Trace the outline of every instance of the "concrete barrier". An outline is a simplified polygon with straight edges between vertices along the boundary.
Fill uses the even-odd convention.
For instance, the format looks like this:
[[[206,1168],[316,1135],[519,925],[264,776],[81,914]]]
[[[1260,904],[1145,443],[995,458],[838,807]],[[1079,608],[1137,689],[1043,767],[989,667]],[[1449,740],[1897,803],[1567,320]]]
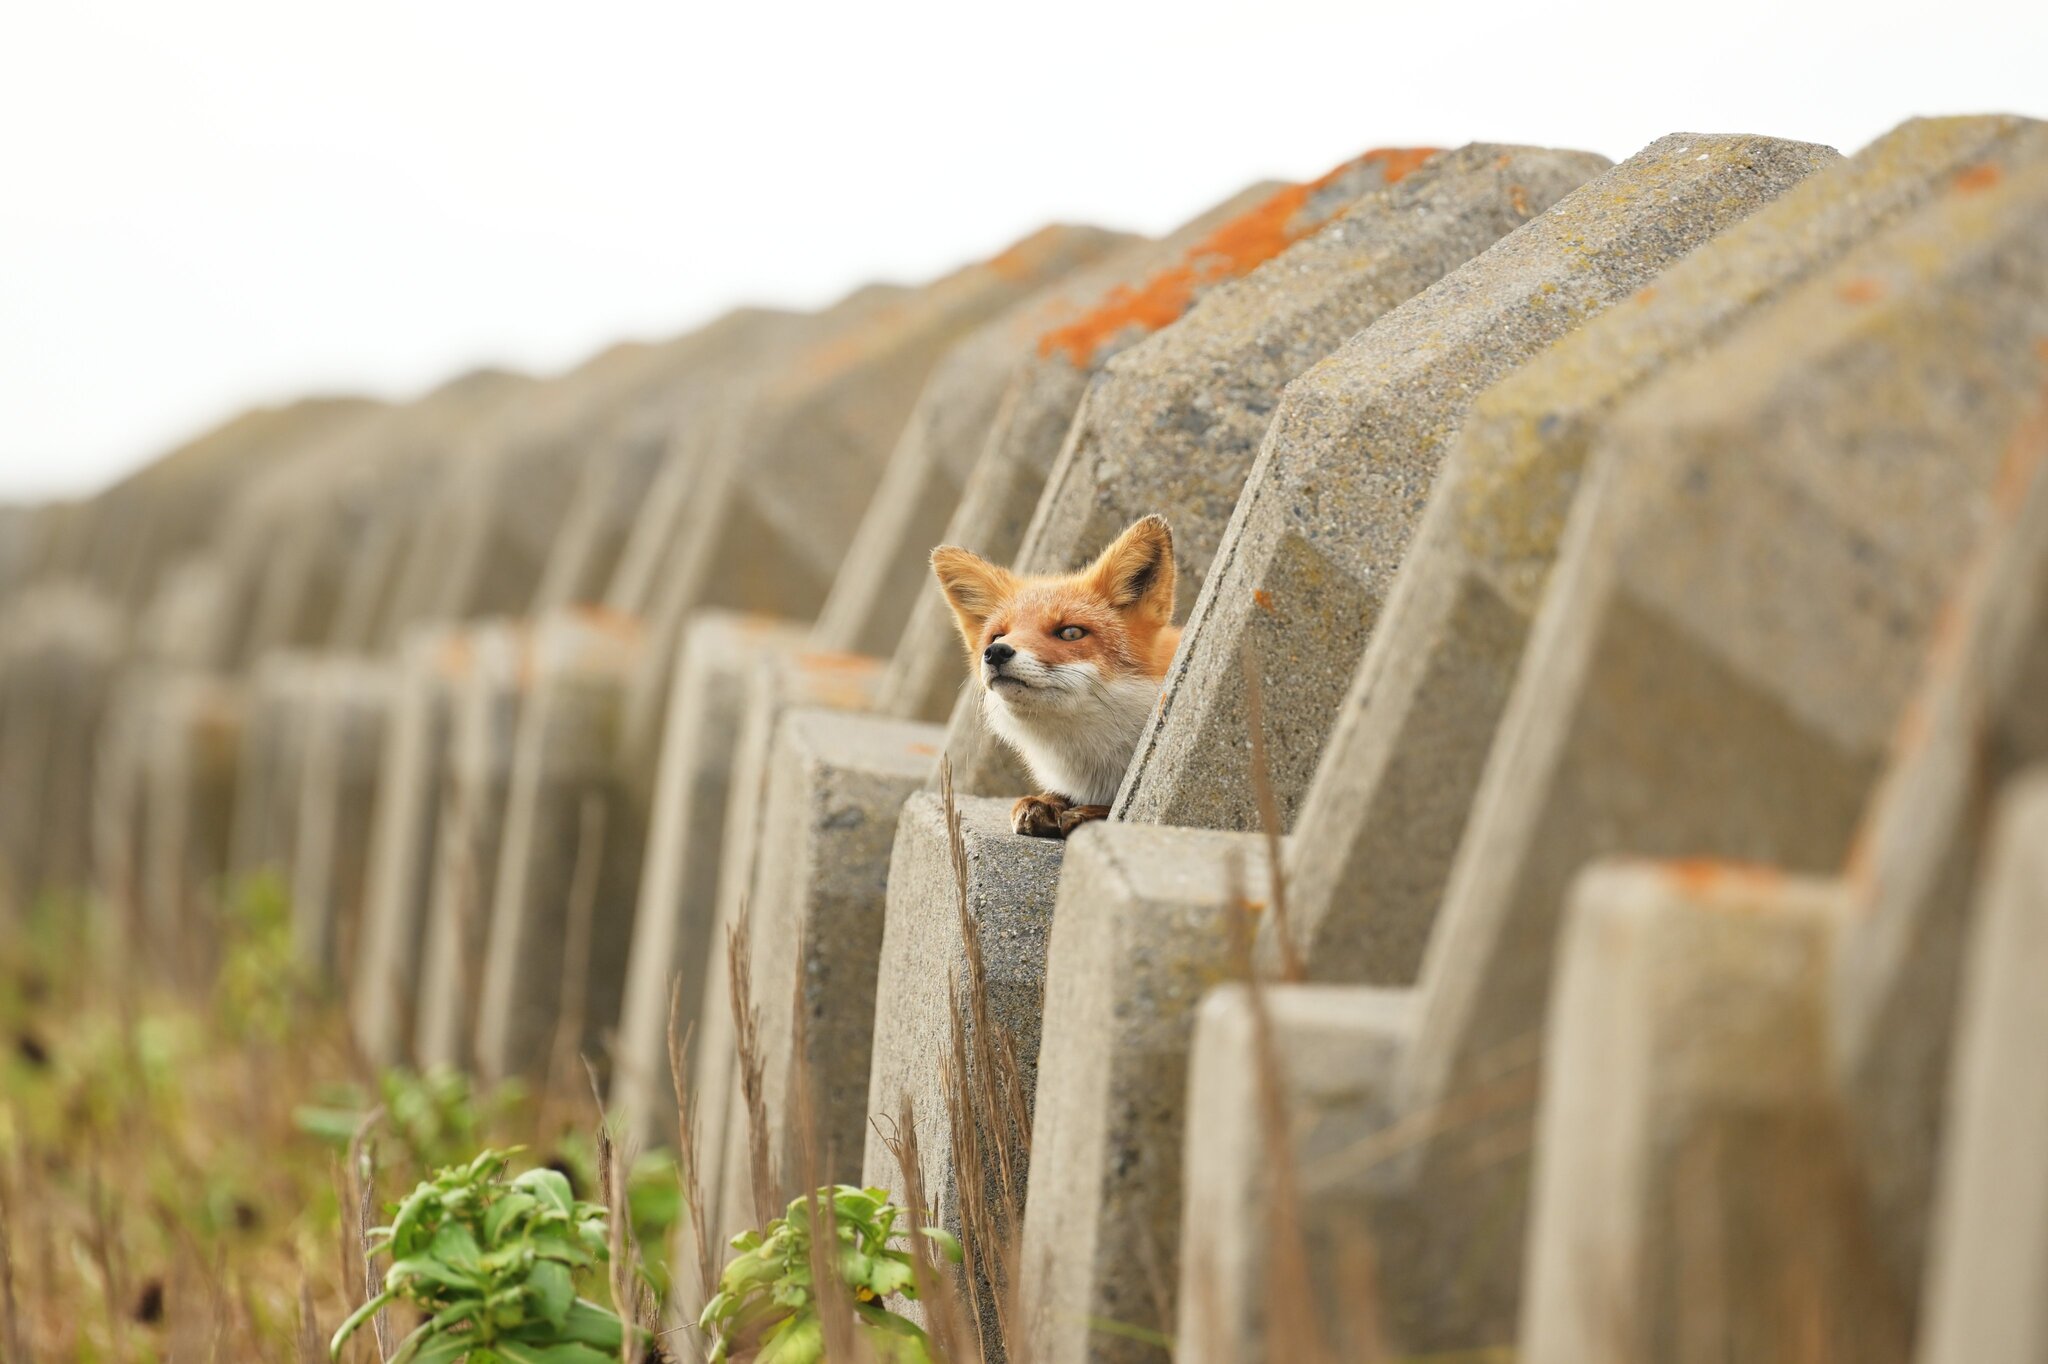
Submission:
[[[1972,941],[1952,1100],[1954,1131],[1943,1158],[1939,1217],[1928,1285],[1925,1332],[1916,1358],[1926,1364],[1951,1364],[1990,1359],[2036,1362],[2048,1357],[2048,1324],[2042,1318],[2039,1286],[2048,1270],[2048,1191],[2039,1154],[2048,1144],[2048,1089],[2039,1059],[2039,1042],[2048,1026],[2048,997],[2039,988],[2048,942],[2042,886],[2048,885],[2048,783],[2038,769],[2003,794]]]
[[[2020,119],[1968,118],[1912,121],[1843,163],[1812,175],[1666,270],[1651,284],[1559,342],[1480,396],[1446,458],[1338,713],[1296,823],[1298,864],[1290,868],[1298,945],[1321,979],[1412,983],[1438,902],[1587,458],[1616,408],[1646,383],[1712,345],[1754,312],[1945,189],[1958,173],[2012,140],[2034,136]]]
[[[1830,149],[1760,137],[1673,134],[1569,194],[1585,174],[1582,161],[1548,167],[1530,154],[1494,173],[1491,155],[1471,162],[1464,191],[1479,222],[1439,250],[1454,265],[1514,225],[1517,203],[1537,216],[1355,337],[1289,387],[1245,486],[1227,542],[1215,550],[1217,567],[1193,605],[1186,644],[1166,679],[1163,702],[1139,747],[1113,818],[1242,830],[1257,824],[1249,773],[1242,669],[1247,647],[1262,658],[1269,772],[1284,823],[1290,824],[1449,446],[1478,394],[1697,247],[1835,159]]]
[[[1476,144],[1447,154],[1395,153],[1349,167],[1309,196],[1307,212],[1323,201],[1333,224],[1298,240],[1283,235],[1265,264],[1214,289],[1182,320],[1115,358],[1081,404],[1017,560],[1025,572],[1067,572],[1081,567],[1129,523],[1146,514],[1161,513],[1172,523],[1184,601],[1195,600],[1286,385],[1356,334],[1608,165],[1590,154]],[[1018,793],[1011,757],[982,727],[978,706],[962,702],[955,711],[948,743],[962,789],[981,794]]]

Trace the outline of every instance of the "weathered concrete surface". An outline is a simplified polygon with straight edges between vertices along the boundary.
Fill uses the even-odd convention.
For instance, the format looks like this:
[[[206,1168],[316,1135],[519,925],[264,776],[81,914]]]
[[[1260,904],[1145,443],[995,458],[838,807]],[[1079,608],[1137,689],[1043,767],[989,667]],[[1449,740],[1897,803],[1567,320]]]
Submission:
[[[2048,1035],[2048,993],[2040,985],[2048,966],[2048,777],[2037,770],[2002,795],[1969,955],[1952,1099],[1953,1132],[1943,1156],[1940,1210],[1927,1290],[1925,1333],[1917,1358],[1925,1364],[1967,1364],[1990,1359],[2037,1364],[2048,1359],[2048,1321],[2041,1285],[2048,1280],[2048,1165],[2040,1157],[2048,1145],[2048,1068],[2041,1065],[2041,1040]]]
[[[2048,515],[2048,356],[2044,356],[2043,377],[2033,412],[2004,450],[1988,524],[1954,597],[1944,606],[1924,679],[1895,737],[1892,762],[1847,862],[1854,908],[1838,959],[1830,1033],[1838,1079],[1855,1122],[1859,1164],[1869,1178],[1886,1252],[1901,1293],[1914,1294],[1925,1278],[1927,1238],[1949,1097],[1962,963],[1973,926],[1994,794],[2025,767],[2048,762]]]
[[[1321,979],[1409,984],[1419,968],[1423,946],[1587,456],[1617,404],[1658,374],[1711,345],[1745,317],[1946,188],[1956,174],[2032,131],[2017,118],[1960,118],[1911,121],[1848,161],[1811,176],[1657,276],[1654,283],[1565,338],[1480,395],[1449,452],[1340,709],[1298,817],[1292,907],[1302,955]]]
[[[1329,986],[1271,985],[1255,995],[1247,985],[1226,985],[1210,992],[1199,1006],[1188,1068],[1182,1214],[1175,1360],[1180,1364],[1276,1364],[1312,1332],[1335,1359],[1370,1359],[1375,1355],[1367,1204],[1349,1159],[1368,1134],[1382,1127],[1412,1002],[1410,992]],[[1298,1263],[1312,1278],[1289,1283]],[[1287,1142],[1279,1153],[1268,1142],[1277,1134]]]
[[[1881,1266],[1828,1071],[1825,993],[1833,939],[1844,915],[1840,883],[1788,881],[1772,873],[1710,864],[1597,864],[1578,880],[1565,934],[1544,1084],[1521,1358],[1537,1364],[1615,1364],[1652,1358],[1795,1359],[1822,1343],[1832,1357],[1880,1362],[1909,1357],[1901,1298]]]
[[[410,1062],[432,886],[432,874],[455,706],[469,663],[470,645],[459,632],[428,626],[409,635],[397,662],[391,721],[381,757],[374,820],[369,847],[364,923],[349,1002],[350,1021],[358,1047],[372,1063],[385,1066]]]
[[[464,437],[421,504],[397,566],[381,570],[392,582],[370,635],[386,648],[412,626],[522,613],[529,608],[568,506],[585,448],[625,411],[662,393],[674,370],[659,347],[630,342],[610,347],[567,373],[527,387],[490,422]]]
[[[626,683],[643,642],[637,623],[593,611],[561,612],[534,622],[532,691],[520,712],[487,940],[475,1052],[477,1068],[489,1078],[545,1075],[561,1035],[594,1063],[606,1056],[605,1038],[617,1019],[646,819],[621,774],[618,752]]]
[[[209,554],[185,559],[167,571],[135,620],[129,654],[132,663],[158,663],[184,669],[211,669],[227,654],[234,629],[228,576],[219,557]]]
[[[128,695],[141,706],[138,729],[130,738],[138,746],[140,807],[135,870],[144,945],[159,972],[188,983],[208,980],[216,944],[215,910],[226,872],[241,724],[241,695],[232,683],[202,673],[159,673],[146,679],[146,693]]]
[[[1129,249],[1078,274],[1060,291],[1088,302],[1077,316],[1038,334],[1008,383],[939,540],[968,547],[999,564],[1013,561],[1074,414],[1093,376],[1115,355],[1182,315],[1202,294],[1254,267],[1263,257],[1248,249],[1253,227],[1301,195],[1300,189],[1262,182],[1241,191],[1158,241]],[[957,630],[951,613],[936,592],[919,595],[895,647],[882,691],[882,709],[905,718],[942,720],[949,714],[961,680]],[[1296,226],[1304,232],[1328,220],[1309,213]]]
[[[922,791],[904,803],[888,865],[888,907],[882,945],[874,1034],[864,1108],[870,1119],[860,1183],[904,1194],[905,1180],[888,1138],[907,1099],[917,1133],[929,1220],[959,1235],[962,1227],[961,1176],[983,1179],[989,1206],[999,1206],[1000,1176],[983,1169],[960,1170],[942,1068],[953,1062],[956,1018],[965,1046],[963,1080],[971,1086],[979,1075],[973,1051],[978,1024],[972,1011],[956,1011],[954,1001],[970,999],[970,972],[943,798]],[[957,803],[966,862],[966,912],[982,957],[987,1015],[1013,1041],[1026,1105],[1036,1089],[1048,944],[1064,844],[1017,836],[1010,829],[1008,800],[967,797]],[[994,1151],[995,1133],[984,1132],[982,1150]],[[971,1115],[987,1129],[992,1115]],[[933,726],[928,741],[935,746],[941,736]],[[1010,1138],[1021,1151],[1024,1132]]]
[[[967,481],[989,441],[998,409],[1015,380],[1027,369],[1041,336],[1077,318],[1107,289],[1132,278],[1157,258],[1158,244],[1123,234],[1103,232],[1078,245],[1095,247],[1092,257],[1078,250],[1076,267],[953,345],[934,366],[907,419],[818,614],[812,641],[816,648],[885,656],[896,646],[910,608],[927,578],[926,554],[941,539]]]
[[[1659,271],[1836,158],[1830,149],[1761,137],[1678,134],[1659,140],[1574,193],[1562,195],[1586,178],[1585,159],[1478,147],[1460,177],[1445,176],[1439,195],[1453,221],[1471,223],[1428,253],[1438,273],[1515,225],[1517,204],[1541,215],[1357,335],[1290,386],[1252,467],[1199,522],[1197,564],[1217,552],[1217,566],[1195,603],[1186,644],[1166,679],[1161,707],[1141,741],[1116,806],[1116,818],[1220,828],[1255,828],[1243,679],[1245,650],[1254,647],[1262,660],[1269,770],[1283,821],[1290,825],[1444,456],[1478,393],[1611,304],[1648,284]],[[1415,231],[1401,215],[1391,224],[1394,248],[1416,250]],[[1232,518],[1221,552],[1215,548],[1221,514]],[[1498,154],[1515,155],[1515,165],[1492,171]]]
[[[347,989],[359,948],[368,881],[368,856],[385,735],[391,719],[396,679],[391,665],[328,657],[315,664],[310,680],[295,833],[288,876],[295,957],[319,978]]]
[[[549,551],[530,610],[535,615],[579,605],[612,605],[610,583],[657,479],[674,459],[691,466],[682,477],[695,481],[703,446],[683,433],[729,385],[781,350],[805,320],[797,314],[745,307],[728,313],[711,325],[661,346],[654,363],[657,381],[616,408],[582,452],[573,497]]]
[[[482,980],[520,713],[528,696],[533,670],[531,635],[522,627],[489,622],[465,629],[453,638],[468,657],[453,703],[448,751],[433,783],[436,834],[413,1033],[414,1054],[421,1065],[470,1066],[482,996]]]
[[[867,1130],[870,1044],[876,1029],[878,969],[897,812],[923,781],[936,754],[935,726],[819,708],[785,710],[772,740],[761,810],[759,853],[749,904],[753,937],[747,997],[758,1014],[766,1132],[772,1171],[781,1201],[820,1183],[852,1183],[859,1177]],[[745,1135],[725,1145],[722,1187],[748,1189],[749,1144]],[[745,1114],[736,1094],[728,1097],[729,1109]]]
[[[1477,144],[1447,154],[1402,153],[1360,166],[1319,191],[1347,199],[1332,225],[1291,246],[1249,274],[1212,291],[1182,321],[1114,359],[1083,401],[1024,541],[1018,560],[1025,572],[1072,572],[1141,515],[1163,513],[1174,526],[1177,571],[1196,596],[1286,384],[1355,334],[1604,168],[1604,157]],[[971,697],[957,703],[949,745],[965,789],[997,795],[1016,786],[1009,751],[987,734]]]
[[[653,614],[657,620],[679,620],[705,605],[807,618],[818,611],[928,374],[954,341],[1101,252],[1109,236],[1095,229],[1051,226],[985,262],[970,265],[879,309],[862,326],[810,348],[763,385],[738,440],[713,453],[679,534],[678,551]]]
[[[2048,244],[2034,228],[2048,194],[2048,166],[1959,180],[1954,189],[1799,288],[1700,360],[1646,388],[1615,421],[1575,511],[1454,867],[1421,978],[1422,1019],[1401,1080],[1404,1113],[1460,1104],[1498,1084],[1504,1057],[1540,1055],[1557,927],[1568,880],[1586,861],[1609,852],[1731,858],[1807,872],[1839,867],[1945,598],[1992,507],[2001,455],[2040,381],[2037,342],[2048,322]],[[1460,1216],[1420,1219],[1413,1244],[1383,1248],[1388,1316],[1404,1349],[1469,1348],[1511,1341],[1519,1273],[1515,1254],[1476,1257]],[[1475,1164],[1474,1144],[1526,1135],[1531,1111],[1510,1105],[1483,1124],[1444,1133],[1417,1151],[1411,1187],[1422,1201],[1456,1198],[1504,1229],[1520,1222],[1526,1154]]]
[[[344,427],[287,462],[265,468],[227,502],[213,543],[223,574],[225,637],[207,664],[235,669],[272,650],[325,648],[357,630],[341,618],[356,557],[378,546],[380,528],[414,510],[446,468],[451,448],[497,421],[533,386],[529,379],[500,371],[484,370],[458,377],[413,402],[387,407]]]
[[[901,412],[894,408],[878,413],[853,403],[860,384],[878,364],[884,371],[898,352],[885,346],[870,360],[846,361],[847,354],[900,326],[925,292],[870,285],[849,295],[795,329],[789,349],[766,356],[758,368],[740,374],[685,430],[695,471],[691,477],[665,476],[652,495],[649,511],[628,539],[611,591],[615,603],[642,616],[649,633],[649,648],[629,694],[625,750],[631,754],[660,754],[678,652],[689,623],[702,608],[703,566],[691,569],[706,530],[719,524],[736,461],[746,461],[755,435],[769,430],[776,411],[788,416],[815,406],[822,413],[848,407],[839,440],[855,442],[859,458],[879,466],[900,430]],[[877,390],[894,395],[905,380],[899,376]],[[899,395],[907,411],[911,396]],[[793,614],[773,609],[758,614]]]
[[[705,610],[691,620],[681,642],[649,826],[650,834],[635,913],[610,1104],[642,1142],[668,1144],[675,1140],[677,1103],[671,1080],[668,1044],[672,991],[679,990],[683,1019],[694,1020],[704,997],[704,976],[712,951],[728,795],[738,737],[748,707],[749,689],[767,655],[797,653],[805,639],[802,626],[768,617]]]
[[[861,711],[870,709],[880,668],[876,660],[856,655],[801,652],[790,654],[767,651],[757,661],[734,744],[718,864],[718,883],[707,953],[696,981],[702,991],[697,998],[683,997],[681,1018],[695,1022],[691,1069],[691,1115],[699,1130],[698,1145],[715,1242],[758,1222],[745,1178],[730,1189],[712,1177],[719,1171],[745,1171],[746,1120],[732,1100],[739,1092],[728,938],[755,899],[760,877],[762,837],[768,826],[766,803],[773,742],[784,715],[797,708]],[[758,1000],[758,1010],[787,1009],[788,1000]],[[686,991],[693,979],[686,973],[682,980]]]
[[[102,719],[115,684],[116,663],[125,640],[124,622],[106,595],[71,583],[48,583],[28,588],[9,599],[0,618],[0,923],[17,916],[43,896],[77,892],[90,885],[93,841],[93,777]]]
[[[1240,892],[1261,899],[1268,880],[1262,838],[1096,822],[1069,839],[1049,949],[1038,1071],[1047,1081],[1036,1094],[1018,1303],[1024,1337],[1017,1356],[1044,1364],[1155,1359],[1157,1348],[1134,1338],[1092,1331],[1092,1319],[1164,1331],[1172,1324],[1171,1288],[1177,1277],[1187,1063],[1197,1005],[1207,989],[1232,977],[1243,955]]]
[[[281,407],[252,409],[177,447],[88,500],[74,505],[44,567],[55,575],[80,579],[106,593],[127,614],[143,607],[165,571],[200,548],[214,533],[222,509],[261,472],[299,462],[354,425],[374,420],[385,405],[358,398],[324,397],[302,400]]]

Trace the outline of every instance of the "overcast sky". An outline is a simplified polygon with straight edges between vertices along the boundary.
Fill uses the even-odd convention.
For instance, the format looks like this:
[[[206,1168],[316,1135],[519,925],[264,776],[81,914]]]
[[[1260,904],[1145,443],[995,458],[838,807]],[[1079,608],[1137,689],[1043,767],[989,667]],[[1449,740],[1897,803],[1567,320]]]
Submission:
[[[1254,178],[1310,176],[1370,145],[1498,140],[1589,148],[1619,158],[1666,131],[1757,131],[1855,148],[1912,113],[2006,110],[2048,116],[2048,3],[1526,3],[1119,5],[1112,0],[930,3],[593,2],[546,6],[452,0],[7,0],[0,4],[0,499],[86,491],[243,406],[316,390],[405,395],[481,362],[551,370],[619,337],[667,335],[741,300],[815,306],[867,279],[921,280],[1058,218],[1160,232]]]

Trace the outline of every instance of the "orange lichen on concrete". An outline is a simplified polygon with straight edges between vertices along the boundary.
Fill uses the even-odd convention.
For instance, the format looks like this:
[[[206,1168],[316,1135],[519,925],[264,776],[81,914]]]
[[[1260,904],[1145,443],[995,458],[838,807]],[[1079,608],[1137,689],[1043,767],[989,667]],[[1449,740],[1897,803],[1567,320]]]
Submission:
[[[1957,174],[1954,183],[1956,190],[1964,192],[1979,192],[1994,187],[2003,180],[2003,172],[1997,164],[1984,163],[1966,168]]]
[[[1340,166],[1316,180],[1287,187],[1192,245],[1176,263],[1156,272],[1140,284],[1115,286],[1093,309],[1070,324],[1044,333],[1037,348],[1043,358],[1063,353],[1076,367],[1089,367],[1104,344],[1134,326],[1147,334],[1169,325],[1186,312],[1203,286],[1242,276],[1324,225],[1329,218],[1301,221],[1301,212],[1318,190],[1362,166],[1378,166],[1384,185],[1397,183],[1438,152],[1436,148],[1380,148]]]
[[[1784,877],[1781,869],[1759,864],[1712,858],[1681,858],[1661,861],[1653,864],[1669,883],[1688,896],[1717,897],[1770,891],[1782,883]]]
[[[1868,276],[1860,276],[1844,282],[1839,289],[1839,295],[1844,301],[1858,306],[1875,302],[1884,296],[1885,290],[1881,281]]]
[[[447,636],[442,642],[437,655],[437,666],[440,673],[448,678],[455,679],[466,677],[471,669],[474,651],[471,639],[465,632]]]
[[[642,634],[643,624],[637,616],[599,605],[585,604],[572,608],[578,620],[583,624],[597,631],[624,640],[635,640]]]

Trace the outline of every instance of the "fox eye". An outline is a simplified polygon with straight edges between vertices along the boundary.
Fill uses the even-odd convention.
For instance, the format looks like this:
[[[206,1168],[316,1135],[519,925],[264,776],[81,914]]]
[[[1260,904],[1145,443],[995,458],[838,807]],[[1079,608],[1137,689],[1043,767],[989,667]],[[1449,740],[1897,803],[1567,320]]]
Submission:
[[[1059,629],[1056,633],[1056,637],[1064,641],[1075,641],[1085,636],[1087,630],[1077,625],[1067,625]]]

